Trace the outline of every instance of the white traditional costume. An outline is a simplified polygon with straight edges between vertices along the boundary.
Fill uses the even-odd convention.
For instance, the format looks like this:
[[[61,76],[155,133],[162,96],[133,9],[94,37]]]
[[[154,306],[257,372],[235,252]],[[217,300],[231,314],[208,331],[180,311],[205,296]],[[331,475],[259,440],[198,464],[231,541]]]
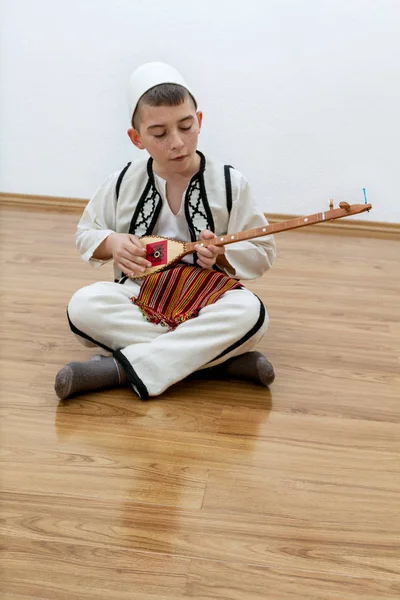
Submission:
[[[142,399],[158,395],[171,385],[197,370],[216,365],[252,349],[266,331],[267,315],[262,302],[252,293],[243,287],[227,291],[215,302],[204,306],[196,317],[186,320],[173,329],[161,323],[156,324],[145,319],[141,309],[131,301],[139,296],[142,280],[130,280],[115,267],[114,282],[99,282],[79,290],[72,298],[68,308],[70,326],[84,344],[97,345],[111,352],[123,367],[133,388]],[[200,169],[192,178],[183,196],[181,208],[177,216],[172,213],[166,197],[166,182],[153,172],[151,158],[130,163],[121,171],[114,173],[102,184],[88,204],[79,223],[77,233],[77,245],[83,259],[94,266],[100,266],[104,261],[93,259],[93,254],[100,244],[113,232],[134,234],[140,237],[149,234],[195,242],[202,230],[209,229],[218,236],[267,225],[267,221],[262,212],[254,204],[248,183],[238,171],[231,167],[214,161],[200,153]],[[275,245],[272,235],[226,246],[225,256],[230,266],[224,270],[228,276],[237,279],[253,279],[261,276],[271,265],[275,256]],[[162,63],[150,63],[137,70],[130,80],[130,109],[132,114],[141,96],[153,86],[163,83],[178,83],[190,90],[180,75],[171,67]],[[196,265],[196,254],[184,259]]]

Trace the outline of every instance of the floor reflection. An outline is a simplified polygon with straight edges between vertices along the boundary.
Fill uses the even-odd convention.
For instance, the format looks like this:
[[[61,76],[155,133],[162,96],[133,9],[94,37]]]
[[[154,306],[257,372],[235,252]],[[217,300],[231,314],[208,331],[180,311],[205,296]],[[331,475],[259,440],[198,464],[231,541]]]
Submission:
[[[134,397],[128,389],[113,390],[82,396],[59,402],[55,416],[55,429],[58,442],[67,452],[85,455],[86,460],[76,463],[76,485],[82,485],[82,476],[89,503],[93,504],[94,516],[100,505],[111,507],[113,533],[122,545],[137,549],[171,554],[176,552],[181,529],[180,522],[183,512],[192,511],[198,515],[206,493],[210,470],[234,467],[237,459],[242,466],[251,455],[259,427],[268,420],[272,407],[272,395],[269,389],[249,385],[244,383],[191,381],[175,385],[161,397],[144,402]],[[68,475],[74,485],[74,476]],[[251,393],[246,396],[250,386]]]

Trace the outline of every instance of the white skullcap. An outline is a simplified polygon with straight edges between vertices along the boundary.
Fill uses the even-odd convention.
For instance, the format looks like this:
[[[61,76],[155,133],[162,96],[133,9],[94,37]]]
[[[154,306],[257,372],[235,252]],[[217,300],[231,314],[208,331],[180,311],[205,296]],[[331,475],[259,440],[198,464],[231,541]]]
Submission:
[[[194,95],[182,76],[175,68],[165,63],[159,62],[151,62],[143,65],[138,68],[131,74],[128,89],[128,103],[131,119],[142,95],[154,87],[161,84],[168,83],[178,84],[187,89],[194,99]]]

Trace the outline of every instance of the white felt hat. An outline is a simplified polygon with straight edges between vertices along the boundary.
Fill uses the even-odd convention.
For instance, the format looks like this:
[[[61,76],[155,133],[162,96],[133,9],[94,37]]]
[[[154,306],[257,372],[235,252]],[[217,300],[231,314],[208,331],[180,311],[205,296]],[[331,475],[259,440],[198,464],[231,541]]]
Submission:
[[[173,67],[165,63],[159,62],[151,62],[143,65],[138,68],[131,74],[128,89],[128,104],[131,118],[133,115],[141,96],[149,90],[157,85],[165,83],[172,83],[181,85],[188,90],[190,94],[194,97],[193,93],[180,73]]]

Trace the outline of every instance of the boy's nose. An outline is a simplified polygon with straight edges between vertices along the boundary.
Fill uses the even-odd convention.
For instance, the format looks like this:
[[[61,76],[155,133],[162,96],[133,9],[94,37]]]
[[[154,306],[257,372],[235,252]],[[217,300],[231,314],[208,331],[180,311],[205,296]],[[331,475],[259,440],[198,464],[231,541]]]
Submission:
[[[171,141],[171,149],[174,150],[182,148],[184,145],[184,143],[181,137],[177,131],[176,133],[172,134]]]

